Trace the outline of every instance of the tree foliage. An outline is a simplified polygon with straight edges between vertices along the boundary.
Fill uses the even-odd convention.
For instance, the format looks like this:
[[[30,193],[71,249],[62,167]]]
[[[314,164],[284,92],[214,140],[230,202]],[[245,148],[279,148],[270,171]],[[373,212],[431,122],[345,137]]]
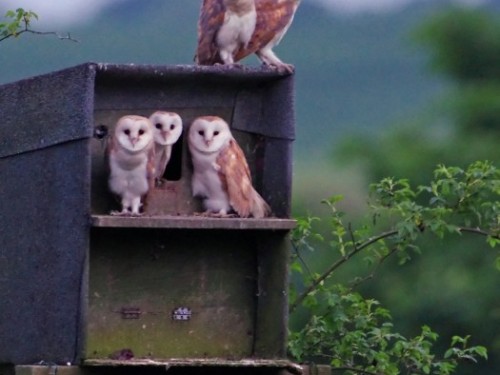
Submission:
[[[426,45],[432,52],[433,65],[438,71],[451,77],[455,82],[500,81],[500,23],[499,16],[494,13],[488,13],[483,10],[473,10],[465,8],[459,8],[437,14],[419,28],[415,34],[420,42]]]
[[[432,66],[440,73],[448,77],[453,83],[448,92],[438,99],[422,113],[414,115],[406,121],[399,122],[373,139],[358,135],[345,139],[335,152],[335,159],[345,163],[352,162],[362,162],[371,179],[379,179],[388,175],[407,176],[424,184],[426,174],[438,163],[464,166],[475,160],[498,160],[500,155],[497,143],[500,130],[500,16],[496,13],[487,13],[483,10],[475,10],[459,8],[436,14],[417,28],[414,32],[415,40],[429,49]]]
[[[421,27],[416,33],[418,40],[425,45],[429,47],[432,52],[432,64],[439,71],[453,79],[457,86],[453,99],[452,115],[455,123],[470,132],[484,131],[493,132],[497,135],[500,131],[500,16],[482,11],[476,11],[457,9],[456,10],[437,15]]]
[[[407,179],[385,178],[371,186],[370,212],[365,223],[357,230],[343,220],[344,214],[335,207],[342,197],[337,196],[324,201],[329,210],[330,237],[328,241],[329,251],[337,253],[339,257],[321,273],[311,273],[303,261],[302,253],[315,248],[310,241],[327,241],[312,228],[321,219],[308,217],[300,219],[292,239],[296,251],[292,269],[301,276],[301,283],[292,284],[291,313],[300,307],[309,311],[309,319],[303,328],[291,333],[290,352],[297,360],[316,359],[326,359],[336,370],[344,370],[346,374],[452,374],[461,360],[475,361],[479,358],[488,358],[484,346],[469,346],[469,337],[454,336],[448,349],[441,356],[433,352],[433,346],[438,336],[429,326],[423,326],[419,335],[412,338],[407,338],[393,330],[390,313],[375,300],[364,298],[353,289],[365,280],[372,278],[388,257],[397,256],[402,264],[411,260],[410,253],[421,251],[415,243],[424,232],[429,232],[441,239],[450,235],[461,236],[465,234],[479,235],[494,249],[500,242],[500,172],[491,162],[475,162],[465,169],[440,165],[435,169],[434,176],[429,184],[413,188]],[[328,283],[334,274],[351,259],[361,254],[371,269],[369,275],[357,278],[346,284]],[[500,260],[496,264],[500,271]]]
[[[341,240],[348,258],[357,254],[353,252],[369,240],[376,242],[360,251],[372,266],[373,271],[349,284],[350,288],[367,279],[371,279],[382,263],[395,254],[403,264],[424,248],[442,248],[445,253],[434,251],[427,253],[425,265],[435,271],[425,270],[425,275],[409,267],[404,282],[411,285],[423,283],[422,277],[427,277],[426,286],[435,285],[438,291],[421,290],[407,295],[409,288],[398,287],[398,292],[381,290],[390,286],[386,280],[402,280],[397,269],[388,270],[381,282],[362,287],[397,303],[395,319],[404,324],[407,330],[415,332],[414,321],[432,311],[436,331],[448,331],[446,338],[458,325],[476,338],[488,339],[487,344],[494,354],[498,353],[498,333],[490,329],[491,324],[473,320],[485,317],[498,309],[496,285],[488,285],[488,281],[498,280],[496,276],[487,277],[488,268],[481,261],[485,257],[478,254],[476,262],[469,265],[471,248],[463,245],[470,240],[464,238],[465,234],[475,234],[483,237],[490,246],[498,246],[499,209],[498,172],[490,162],[478,163],[474,160],[499,160],[498,134],[500,130],[500,16],[496,13],[460,8],[435,15],[416,31],[417,40],[429,49],[433,67],[448,78],[452,84],[448,92],[425,111],[387,130],[376,138],[357,135],[345,140],[336,151],[336,162],[361,164],[369,179],[381,180],[379,184],[373,185],[371,205],[373,222],[364,226],[370,229],[363,237],[363,229],[354,231],[348,226],[331,231],[333,238],[324,245],[337,250]],[[469,289],[479,289],[478,283],[469,285],[470,280],[479,280],[482,289],[473,294],[474,302],[468,304],[458,300],[463,294],[464,285]],[[489,366],[477,366],[480,373],[498,373],[498,356],[492,354]],[[324,273],[317,275],[311,274],[307,283],[297,290],[308,291],[317,279],[328,280],[332,275]],[[389,355],[389,361],[400,369],[401,373],[426,373],[423,368],[415,372]],[[360,361],[349,365],[376,373],[385,373],[357,357]],[[451,347],[443,349],[442,338],[437,346],[445,354],[433,358],[449,359],[446,354],[456,353],[452,347],[460,341],[457,337]],[[444,306],[429,306],[432,301],[453,304],[452,313],[435,311]],[[442,271],[455,275],[454,284],[445,285],[440,277]],[[326,302],[318,302],[312,315],[321,317],[328,305]],[[310,305],[315,294],[305,296],[298,292],[296,299]],[[434,172],[434,179],[428,184],[428,176],[437,164],[441,164]],[[386,229],[374,235],[374,223]],[[344,218],[338,210],[331,224]],[[390,323],[390,318],[379,318],[378,324]],[[405,319],[400,318],[401,310],[411,315]],[[412,189],[409,180],[423,186]],[[336,353],[336,346],[331,347],[326,353]],[[329,331],[332,337],[339,337],[339,332]],[[430,239],[434,234],[442,243]],[[338,262],[345,264],[345,257],[341,256]],[[431,366],[430,370],[440,374],[437,368]],[[500,269],[500,261],[497,257],[496,267]],[[459,167],[444,167],[452,164]],[[450,313],[455,320],[450,322]],[[337,238],[344,231],[342,239]],[[318,287],[324,286],[320,280]]]

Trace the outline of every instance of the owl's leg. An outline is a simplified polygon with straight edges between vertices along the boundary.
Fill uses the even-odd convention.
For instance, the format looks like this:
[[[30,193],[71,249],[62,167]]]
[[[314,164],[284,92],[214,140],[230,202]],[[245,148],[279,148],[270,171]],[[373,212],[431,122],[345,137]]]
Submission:
[[[133,197],[129,197],[126,193],[122,198],[121,203],[122,207],[122,211],[111,211],[110,214],[114,216],[123,216],[140,215],[139,213],[135,214],[134,211],[134,206],[135,202]],[[140,206],[140,197],[139,199],[139,208]]]
[[[131,214],[134,216],[141,216],[140,210],[141,204],[141,197],[139,196],[137,197],[135,197],[131,198],[130,206],[131,208]]]
[[[233,218],[238,217],[238,215],[230,213],[226,213],[228,212],[225,210],[220,210],[219,212],[207,211],[201,214],[201,216],[217,218]]]
[[[218,53],[223,63],[222,65],[225,65],[237,68],[242,68],[243,66],[244,65],[235,62],[234,59],[234,50],[233,50],[225,49],[227,50],[222,50]],[[214,65],[218,65],[217,63]]]
[[[209,213],[210,218],[211,217],[220,218],[235,218],[239,216],[235,214],[226,213],[225,211],[223,212],[213,213]]]
[[[290,64],[285,63],[278,58],[277,56],[269,46],[267,46],[256,52],[257,55],[264,65],[276,68],[279,72],[294,73],[294,66]]]
[[[225,49],[221,49],[219,53],[221,59],[225,65],[229,65],[234,64],[233,53],[232,51]]]
[[[122,210],[120,211],[116,211],[114,210],[110,212],[110,215],[115,216],[128,216],[130,215],[130,211],[129,211],[127,206],[122,206]]]
[[[217,212],[216,212],[208,210],[204,212],[196,212],[192,215],[197,216],[203,217],[220,218],[234,218],[239,216],[231,213],[227,213],[226,210],[221,210]]]

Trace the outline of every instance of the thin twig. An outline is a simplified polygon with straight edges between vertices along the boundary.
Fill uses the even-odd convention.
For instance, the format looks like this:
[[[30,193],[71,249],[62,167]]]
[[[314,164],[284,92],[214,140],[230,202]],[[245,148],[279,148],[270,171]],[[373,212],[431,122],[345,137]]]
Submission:
[[[18,32],[9,34],[1,38],[0,37],[0,42],[11,37],[16,37],[24,33],[29,33],[39,35],[51,35],[55,36],[60,40],[67,40],[78,43],[79,42],[78,40],[71,37],[70,33],[65,34],[67,35],[62,35],[54,31],[44,32],[33,30],[28,28],[27,24],[24,29]]]
[[[490,236],[494,238],[500,239],[500,235],[498,234],[492,234],[480,229],[480,228],[460,227],[457,229],[461,232],[463,232],[475,234],[486,236]]]
[[[351,290],[353,290],[366,281],[374,278],[376,274],[381,267],[384,262],[396,252],[398,251],[398,247],[394,247],[391,251],[381,258],[380,259],[375,266],[370,274],[358,280],[351,285]]]
[[[352,229],[352,225],[350,222],[348,225],[348,231],[351,238],[352,245],[355,251],[356,249],[357,251],[357,245],[354,232]]]
[[[310,284],[303,293],[299,295],[295,301],[289,306],[289,312],[293,312],[311,292],[315,290],[318,286],[343,264],[367,247],[383,239],[396,235],[399,232],[396,230],[392,230],[370,238],[360,245],[356,245],[352,231],[350,236],[353,240],[353,250],[335,262],[319,277]],[[500,238],[497,234],[494,235],[478,228],[460,227],[457,229],[461,232],[476,234],[486,236],[491,236],[495,238]],[[386,257],[393,254],[396,251],[391,251]]]
[[[299,306],[308,295],[313,291],[326,279],[337,269],[343,264],[367,247],[383,239],[396,235],[399,232],[396,230],[391,230],[370,238],[363,243],[357,246],[355,246],[353,250],[338,260],[329,267],[321,276],[316,279],[308,286],[304,292],[299,295],[295,301],[291,304],[289,308],[289,312],[293,312],[297,306]]]
[[[306,261],[305,261],[301,255],[297,245],[292,241],[291,240],[292,246],[293,248],[297,257],[302,264],[306,271],[311,277],[313,274],[308,266]]]

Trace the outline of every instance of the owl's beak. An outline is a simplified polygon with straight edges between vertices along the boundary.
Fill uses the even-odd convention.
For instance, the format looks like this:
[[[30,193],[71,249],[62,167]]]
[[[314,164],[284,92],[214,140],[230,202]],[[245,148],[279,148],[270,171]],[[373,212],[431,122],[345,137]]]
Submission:
[[[162,131],[161,133],[164,140],[165,141],[167,141],[167,138],[169,134],[169,131]]]
[[[135,148],[136,143],[138,142],[138,138],[130,138],[130,141],[133,147]]]
[[[207,147],[211,145],[212,141],[212,139],[207,139],[206,138],[205,143]]]

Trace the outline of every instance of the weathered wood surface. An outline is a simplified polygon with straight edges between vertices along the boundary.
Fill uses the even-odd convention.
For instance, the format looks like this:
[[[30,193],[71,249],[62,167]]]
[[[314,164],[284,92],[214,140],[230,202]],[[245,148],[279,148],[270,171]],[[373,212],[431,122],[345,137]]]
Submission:
[[[99,215],[92,215],[92,226],[97,227],[134,228],[157,228],[180,229],[226,229],[249,230],[290,230],[294,228],[296,224],[296,220],[290,219],[268,218],[263,219],[243,218],[215,218],[200,216],[149,216],[145,215],[138,217]]]
[[[172,367],[219,367],[242,368],[271,368],[284,369],[294,374],[299,375],[303,373],[303,369],[301,365],[295,363],[289,360],[277,359],[268,360],[256,359],[229,360],[220,358],[204,359],[206,358],[196,359],[179,359],[173,358],[163,360],[155,359],[151,359],[115,360],[105,359],[101,360],[97,359],[89,360],[84,361],[83,365],[88,366],[113,367],[128,366],[145,367],[149,366],[154,367],[164,367],[168,369]]]

